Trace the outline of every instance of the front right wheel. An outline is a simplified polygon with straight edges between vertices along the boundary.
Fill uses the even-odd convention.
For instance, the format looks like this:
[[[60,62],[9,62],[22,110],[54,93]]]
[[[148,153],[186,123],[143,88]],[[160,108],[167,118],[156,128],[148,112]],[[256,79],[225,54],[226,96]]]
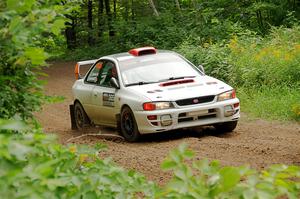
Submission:
[[[121,134],[122,134],[126,141],[131,142],[137,141],[139,139],[140,135],[135,118],[133,113],[129,107],[124,107],[121,112],[120,125]]]
[[[217,132],[222,133],[226,133],[231,132],[236,128],[238,121],[229,121],[231,122],[226,122],[213,125],[217,131]]]

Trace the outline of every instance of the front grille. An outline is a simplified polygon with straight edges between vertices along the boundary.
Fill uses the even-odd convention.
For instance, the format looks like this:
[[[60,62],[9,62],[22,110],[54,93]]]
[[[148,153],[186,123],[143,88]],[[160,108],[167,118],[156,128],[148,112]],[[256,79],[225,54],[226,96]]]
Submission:
[[[213,118],[215,118],[218,116],[215,114],[210,114],[212,115],[207,115],[199,116],[195,118],[194,117],[190,117],[178,118],[178,123],[185,122],[193,121],[197,120],[201,120]]]
[[[199,120],[203,120],[212,118],[216,118],[217,116],[217,110],[215,109],[210,109],[206,110],[199,111],[191,112],[184,112],[179,114],[178,117],[178,123],[187,122],[189,122]]]
[[[194,120],[193,117],[190,117],[186,118],[180,118],[178,119],[178,123],[184,122],[193,121]]]
[[[215,97],[214,95],[212,95],[208,96],[199,97],[184,99],[175,101],[177,105],[181,106],[192,105],[198,104],[205,103],[213,101]]]
[[[198,116],[198,120],[205,119],[214,118],[218,116],[215,114],[213,114],[211,115]]]

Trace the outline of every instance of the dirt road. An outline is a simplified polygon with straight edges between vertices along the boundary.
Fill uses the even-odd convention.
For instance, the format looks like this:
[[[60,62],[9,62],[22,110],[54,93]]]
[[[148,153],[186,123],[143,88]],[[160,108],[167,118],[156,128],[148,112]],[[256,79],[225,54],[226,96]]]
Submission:
[[[293,164],[300,165],[300,125],[297,123],[287,123],[271,122],[260,120],[250,120],[243,114],[240,122],[236,130],[230,134],[216,136],[213,129],[198,129],[175,132],[170,132],[146,136],[138,143],[133,143],[119,142],[104,140],[94,136],[89,136],[78,139],[74,139],[68,143],[88,143],[86,144],[105,143],[109,149],[100,153],[102,157],[112,157],[115,162],[119,165],[129,169],[134,169],[146,175],[148,179],[156,181],[160,184],[165,182],[171,175],[162,171],[159,166],[170,150],[177,147],[180,143],[184,142],[188,144],[190,148],[196,152],[196,159],[206,158],[210,160],[219,160],[222,165],[249,165],[254,168],[260,169],[276,163]],[[66,97],[64,103],[45,105],[42,111],[37,114],[38,118],[46,132],[57,134],[61,143],[67,144],[68,139],[78,136],[83,133],[70,130],[70,120],[68,106],[72,101],[72,97],[71,88],[74,81],[74,76],[73,71],[76,63],[66,62],[53,64],[44,71],[49,75],[48,82],[45,89],[48,95],[58,95]],[[103,133],[115,133],[114,129],[100,128],[89,130],[94,133],[101,131]]]

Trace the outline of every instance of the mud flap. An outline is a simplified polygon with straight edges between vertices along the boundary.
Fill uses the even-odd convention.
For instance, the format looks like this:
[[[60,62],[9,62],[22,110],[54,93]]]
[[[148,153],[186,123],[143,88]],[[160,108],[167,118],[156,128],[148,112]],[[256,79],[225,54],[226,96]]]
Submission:
[[[75,119],[74,106],[72,103],[71,105],[69,105],[70,116],[71,120],[71,129],[73,130],[77,130],[78,129],[76,125]]]
[[[119,134],[121,134],[121,118],[120,114],[117,114],[116,116],[117,128],[118,129],[116,129]]]

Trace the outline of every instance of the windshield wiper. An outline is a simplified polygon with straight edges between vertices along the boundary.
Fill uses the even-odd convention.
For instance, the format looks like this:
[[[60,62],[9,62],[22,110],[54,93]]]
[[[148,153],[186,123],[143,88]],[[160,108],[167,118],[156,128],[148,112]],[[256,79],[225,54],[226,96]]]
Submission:
[[[170,78],[160,80],[159,82],[167,81],[172,80],[182,79],[189,78],[193,78],[196,76],[179,76],[177,77],[168,77]]]
[[[139,82],[127,84],[125,85],[126,87],[129,86],[139,85],[143,85],[147,84],[158,83],[155,81],[149,82],[141,81]]]

